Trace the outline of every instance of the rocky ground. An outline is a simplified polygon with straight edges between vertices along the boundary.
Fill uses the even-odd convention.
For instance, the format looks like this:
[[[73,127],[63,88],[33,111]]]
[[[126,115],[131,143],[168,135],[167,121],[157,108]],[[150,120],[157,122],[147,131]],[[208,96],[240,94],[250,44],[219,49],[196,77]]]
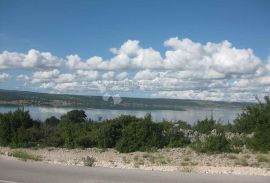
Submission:
[[[266,154],[260,154],[247,151],[239,153],[208,154],[199,154],[188,148],[161,149],[156,152],[144,152],[124,153],[120,153],[112,149],[98,149],[96,148],[80,149],[50,148],[27,148],[25,149],[19,149],[33,155],[40,157],[41,161],[54,164],[74,165],[81,166],[94,166],[116,168],[121,168],[132,169],[137,168],[147,170],[172,171],[193,172],[215,174],[227,174],[250,175],[259,175],[270,176],[270,153]],[[5,147],[0,147],[0,158],[15,158],[11,156],[17,149],[13,149]]]

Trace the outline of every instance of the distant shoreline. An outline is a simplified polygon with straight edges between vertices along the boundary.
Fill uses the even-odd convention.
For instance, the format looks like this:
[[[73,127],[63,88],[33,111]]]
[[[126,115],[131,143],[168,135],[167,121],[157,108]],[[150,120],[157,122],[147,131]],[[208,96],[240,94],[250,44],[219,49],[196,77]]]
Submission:
[[[102,109],[125,110],[165,110],[184,111],[188,109],[203,108],[229,108],[242,109],[247,105],[252,103],[238,102],[233,102],[198,100],[181,99],[141,98],[117,97],[110,96],[105,99],[101,96],[88,96],[80,95],[58,94],[41,93],[24,91],[8,90],[4,90],[0,89],[0,105],[19,106],[40,106],[51,107],[72,108],[76,108],[87,109],[91,108],[96,109]]]

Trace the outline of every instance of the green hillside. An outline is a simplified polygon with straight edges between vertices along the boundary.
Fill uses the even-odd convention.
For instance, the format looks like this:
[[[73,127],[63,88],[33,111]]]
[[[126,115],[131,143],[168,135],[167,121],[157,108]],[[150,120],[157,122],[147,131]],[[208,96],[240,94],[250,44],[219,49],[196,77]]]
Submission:
[[[0,105],[27,105],[42,106],[65,107],[93,108],[104,109],[147,109],[151,110],[155,109],[164,110],[185,110],[186,108],[207,107],[237,108],[241,108],[248,103],[231,102],[209,101],[197,100],[175,99],[160,99],[156,98],[152,99],[140,98],[129,98],[125,97],[121,98],[123,100],[118,104],[114,104],[112,96],[107,101],[103,100],[102,96],[84,96],[80,95],[58,94],[54,94],[31,92],[26,91],[4,90],[0,90]]]

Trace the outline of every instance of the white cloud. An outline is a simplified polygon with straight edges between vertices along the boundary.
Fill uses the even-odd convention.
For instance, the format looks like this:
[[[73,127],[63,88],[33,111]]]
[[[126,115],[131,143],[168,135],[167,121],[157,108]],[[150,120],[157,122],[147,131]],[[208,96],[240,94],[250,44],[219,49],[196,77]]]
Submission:
[[[153,95],[156,97],[176,98],[194,99],[215,100],[213,101],[219,100],[222,98],[224,98],[224,93],[223,93],[219,91],[200,91],[192,90],[189,90],[185,91],[178,92],[174,91],[165,91],[159,92]]]
[[[92,81],[94,81],[98,79],[99,78],[99,74],[98,71],[91,71],[77,70],[76,72],[79,77],[82,77],[83,80]]]
[[[145,70],[137,72],[135,76],[134,77],[135,80],[152,80],[158,76],[158,73],[157,72],[153,72],[148,69],[146,70]]]
[[[53,68],[60,67],[63,61],[64,60],[53,55],[49,52],[40,52],[34,49],[30,49],[27,54],[12,52],[5,51],[0,54],[0,69],[17,68],[30,69],[41,68]]]
[[[0,82],[3,82],[9,80],[11,77],[9,74],[5,73],[0,73]]]
[[[193,41],[187,38],[181,39],[175,37],[164,41],[164,46],[167,50],[163,53],[160,52],[151,47],[143,48],[138,40],[129,40],[125,42],[118,48],[113,48],[109,50],[114,54],[111,58],[105,59],[99,56],[93,56],[87,59],[83,59],[78,55],[69,55],[65,59],[54,56],[48,52],[42,52],[35,50],[29,50],[27,54],[21,53],[4,51],[0,56],[0,70],[17,68],[22,69],[32,69],[32,76],[18,73],[17,80],[25,82],[41,89],[59,92],[71,91],[76,93],[81,92],[96,91],[101,93],[120,92],[145,92],[154,97],[184,98],[193,99],[228,100],[252,100],[254,94],[262,95],[270,92],[270,56],[266,62],[257,57],[251,49],[247,48],[236,48],[227,40],[217,43],[208,42],[204,44]],[[8,77],[2,73],[0,79]]]
[[[128,73],[126,72],[122,72],[118,74],[117,73],[116,79],[121,81],[124,80],[128,79]]]
[[[50,89],[55,87],[55,84],[53,83],[42,83],[39,87],[39,88],[44,89]]]
[[[125,42],[120,48],[120,49],[115,48],[111,48],[110,51],[115,54],[124,54],[128,56],[136,56],[139,50],[141,49],[139,45],[139,41],[137,40],[129,40]]]
[[[68,90],[78,91],[80,88],[78,84],[78,82],[71,82],[69,83],[59,83],[54,86],[57,90],[64,91],[70,91]]]
[[[115,72],[110,71],[105,73],[102,75],[102,78],[105,80],[114,80]]]
[[[87,65],[86,63],[81,61],[81,58],[77,55],[71,55],[67,56],[67,59],[66,64],[69,68],[76,69],[87,69]]]
[[[27,81],[31,78],[29,76],[22,74],[18,75],[16,78],[16,80],[23,81]]]
[[[255,72],[261,63],[259,59],[254,55],[252,50],[250,49],[237,49],[231,46],[231,45],[227,40],[220,45],[218,47],[213,53],[212,51],[213,68],[220,72],[227,73],[246,74]]]
[[[270,55],[268,58],[268,63],[266,64],[266,68],[268,71],[269,73],[270,71]]]
[[[36,83],[41,83],[47,81],[48,81],[55,78],[59,76],[60,72],[58,69],[53,69],[55,70],[45,71],[38,71],[34,72],[32,77],[31,79],[31,83],[35,84]]]
[[[64,74],[60,74],[56,80],[54,80],[58,83],[64,83],[73,82],[75,80],[75,76],[73,74],[65,73]]]
[[[60,74],[60,71],[57,69],[53,69],[55,70],[47,71],[38,71],[33,73],[33,78],[40,79],[48,79],[56,77]]]

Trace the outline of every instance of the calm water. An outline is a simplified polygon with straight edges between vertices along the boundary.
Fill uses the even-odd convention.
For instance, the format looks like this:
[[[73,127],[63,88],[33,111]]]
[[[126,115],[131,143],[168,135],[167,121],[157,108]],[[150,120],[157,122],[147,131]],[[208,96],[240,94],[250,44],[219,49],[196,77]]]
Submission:
[[[204,119],[205,117],[209,117],[213,114],[214,119],[219,120],[226,122],[230,121],[231,122],[237,115],[240,111],[240,109],[217,108],[199,109],[188,109],[185,111],[160,110],[122,110],[100,109],[84,109],[88,117],[94,120],[107,119],[112,119],[117,117],[121,115],[121,114],[126,115],[134,115],[138,117],[144,117],[147,113],[151,113],[152,117],[154,121],[159,122],[163,120],[163,119],[171,121],[183,120],[188,122],[193,123],[200,119]],[[31,115],[34,119],[38,119],[43,120],[51,116],[55,116],[59,118],[62,115],[75,108],[63,108],[45,107],[29,106],[24,109],[29,110]],[[17,109],[17,107],[9,106],[0,106],[0,112],[4,112],[13,111]]]

